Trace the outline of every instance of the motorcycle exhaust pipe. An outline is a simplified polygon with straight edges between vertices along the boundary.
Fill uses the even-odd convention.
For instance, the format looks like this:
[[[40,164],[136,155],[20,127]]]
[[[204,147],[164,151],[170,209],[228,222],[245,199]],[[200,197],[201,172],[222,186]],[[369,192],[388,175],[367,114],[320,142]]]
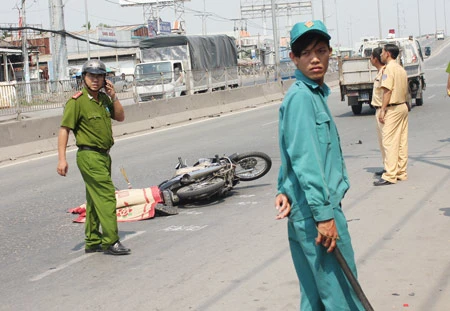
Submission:
[[[217,166],[210,167],[196,171],[183,175],[179,182],[183,183],[185,182],[188,183],[192,183],[196,179],[202,178],[213,173],[218,171],[222,169],[222,166],[219,165]]]

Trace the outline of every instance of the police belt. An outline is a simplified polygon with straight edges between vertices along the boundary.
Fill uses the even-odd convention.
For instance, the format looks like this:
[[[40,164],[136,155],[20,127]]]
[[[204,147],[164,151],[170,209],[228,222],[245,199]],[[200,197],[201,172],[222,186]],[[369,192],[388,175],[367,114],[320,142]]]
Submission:
[[[387,107],[395,106],[405,104],[407,103],[398,103],[396,104],[388,104]],[[378,109],[382,107],[380,106],[375,106],[374,105],[375,109]]]
[[[77,147],[80,149],[78,150],[82,150],[95,151],[100,153],[109,154],[110,150],[111,149],[104,149],[96,147],[81,145]]]

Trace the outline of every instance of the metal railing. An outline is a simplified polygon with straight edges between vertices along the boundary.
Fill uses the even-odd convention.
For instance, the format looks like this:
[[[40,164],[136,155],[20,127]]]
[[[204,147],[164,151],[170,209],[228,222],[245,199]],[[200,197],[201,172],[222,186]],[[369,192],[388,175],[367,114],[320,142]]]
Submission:
[[[0,82],[0,116],[15,115],[19,118],[22,113],[46,110],[58,108],[62,108],[67,101],[77,91],[82,87],[81,80],[75,78],[66,80],[54,81],[40,80],[42,81],[32,81],[28,83],[20,81],[6,82]],[[210,90],[221,81],[237,80],[240,86],[247,86],[272,82],[276,80],[275,71],[273,66],[269,66],[251,65],[252,66],[238,66],[238,70],[230,68],[220,68],[209,71],[194,71],[192,75],[194,86],[198,84],[207,84]],[[131,81],[132,75],[125,78],[128,82],[127,87],[121,90],[116,90],[120,100],[133,98],[133,90],[132,86],[136,81]],[[289,66],[280,66],[280,75],[282,79],[291,78],[293,73],[293,67]],[[162,84],[162,79],[154,83]]]

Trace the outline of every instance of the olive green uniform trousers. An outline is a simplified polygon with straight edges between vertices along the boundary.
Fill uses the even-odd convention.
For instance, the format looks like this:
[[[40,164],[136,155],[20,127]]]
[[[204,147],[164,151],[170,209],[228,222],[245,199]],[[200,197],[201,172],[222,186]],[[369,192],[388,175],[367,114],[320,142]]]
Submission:
[[[85,183],[86,191],[86,211],[85,234],[86,248],[94,248],[101,244],[104,250],[119,240],[116,210],[115,188],[111,178],[111,159],[109,154],[95,151],[85,150],[79,150],[77,153],[77,164]]]

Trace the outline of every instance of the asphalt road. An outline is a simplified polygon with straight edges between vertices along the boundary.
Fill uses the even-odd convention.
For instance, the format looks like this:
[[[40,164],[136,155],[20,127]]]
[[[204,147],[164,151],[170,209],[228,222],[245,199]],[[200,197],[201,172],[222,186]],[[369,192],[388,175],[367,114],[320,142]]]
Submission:
[[[119,168],[124,166],[134,189],[154,185],[171,176],[179,155],[192,163],[199,157],[250,151],[263,151],[273,158],[273,169],[260,180],[239,184],[231,195],[222,200],[202,205],[182,207],[179,216],[159,217],[145,221],[119,224],[121,240],[133,250],[130,256],[117,257],[101,254],[84,254],[83,234],[85,226],[71,222],[77,215],[67,214],[67,210],[84,202],[84,187],[75,162],[75,152],[68,153],[69,175],[63,178],[56,174],[57,158],[54,154],[0,166],[0,195],[2,199],[0,225],[0,310],[246,310],[299,310],[299,287],[290,257],[285,220],[276,221],[273,203],[279,159],[277,140],[277,112],[279,102],[243,112],[211,118],[200,122],[188,123],[117,140],[112,152],[113,164],[113,179],[119,189],[127,187]],[[366,105],[361,116],[354,116],[345,102],[340,102],[338,89],[334,87],[329,103],[340,133],[342,146],[352,186],[343,203],[354,245],[360,282],[375,310],[447,311],[450,305],[450,195],[449,191],[450,165],[450,100],[446,95],[446,68],[450,47],[426,60],[427,87],[423,107],[413,107],[409,119],[409,180],[391,186],[373,187],[373,172],[381,168],[373,112]]]

